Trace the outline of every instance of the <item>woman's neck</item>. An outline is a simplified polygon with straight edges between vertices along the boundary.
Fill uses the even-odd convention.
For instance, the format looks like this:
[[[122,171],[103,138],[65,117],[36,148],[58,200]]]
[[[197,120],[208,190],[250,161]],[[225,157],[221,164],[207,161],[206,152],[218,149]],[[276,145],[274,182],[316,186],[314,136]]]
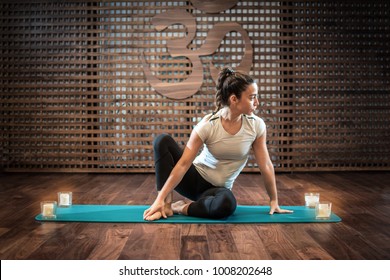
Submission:
[[[239,122],[241,122],[241,113],[236,113],[232,111],[229,107],[225,107],[221,109],[221,115],[224,120],[228,122],[234,123]]]
[[[242,121],[241,114],[234,114],[229,107],[225,107],[221,112],[221,122],[222,126],[226,132],[233,136],[237,134],[240,130],[242,126]]]

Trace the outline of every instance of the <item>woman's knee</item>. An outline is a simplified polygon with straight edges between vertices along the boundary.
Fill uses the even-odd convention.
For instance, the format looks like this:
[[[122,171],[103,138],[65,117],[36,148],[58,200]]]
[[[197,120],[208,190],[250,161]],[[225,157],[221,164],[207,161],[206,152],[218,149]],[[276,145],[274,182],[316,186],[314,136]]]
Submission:
[[[171,140],[172,142],[172,137],[170,135],[166,134],[159,134],[153,141],[153,147],[155,151],[158,150],[160,150],[161,147],[166,147]]]
[[[214,200],[210,207],[210,216],[215,219],[218,219],[225,218],[233,214],[236,209],[237,205],[236,199],[231,191],[226,189],[217,194],[216,195]]]

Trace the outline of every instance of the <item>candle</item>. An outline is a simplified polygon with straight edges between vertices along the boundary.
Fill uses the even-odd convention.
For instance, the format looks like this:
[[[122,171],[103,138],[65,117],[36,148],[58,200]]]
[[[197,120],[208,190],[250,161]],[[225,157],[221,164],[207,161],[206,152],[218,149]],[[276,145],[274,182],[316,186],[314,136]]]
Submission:
[[[53,216],[54,212],[54,208],[53,204],[49,203],[48,204],[44,204],[43,207],[43,216]]]
[[[321,204],[319,206],[318,217],[328,217],[329,215],[329,209],[327,205]]]
[[[68,207],[72,205],[72,192],[58,192],[58,206],[61,207]]]
[[[64,193],[60,194],[60,205],[69,205],[70,201],[69,198],[69,194],[67,193]]]
[[[331,213],[331,206],[332,206],[331,202],[318,202],[316,206],[316,218],[319,219],[327,219],[330,217]]]
[[[56,213],[57,203],[56,201],[43,201],[45,202],[41,202],[41,211],[42,217],[47,218],[54,218],[56,217]]]
[[[319,200],[320,194],[318,193],[305,193],[305,204],[307,207],[314,208]]]

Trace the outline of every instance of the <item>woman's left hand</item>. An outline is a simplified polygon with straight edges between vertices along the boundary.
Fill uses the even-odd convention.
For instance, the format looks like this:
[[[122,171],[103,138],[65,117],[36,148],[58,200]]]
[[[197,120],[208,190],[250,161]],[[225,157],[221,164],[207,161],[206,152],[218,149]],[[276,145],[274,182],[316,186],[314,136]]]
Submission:
[[[152,204],[150,208],[149,208],[144,211],[143,218],[148,221],[150,221],[157,220],[161,218],[167,218],[167,215],[165,214],[164,207],[165,204],[163,200],[156,199],[154,203]]]
[[[277,201],[273,200],[270,203],[270,210],[269,214],[280,213],[280,214],[287,213],[293,213],[293,211],[291,210],[283,209],[282,210],[279,206]]]

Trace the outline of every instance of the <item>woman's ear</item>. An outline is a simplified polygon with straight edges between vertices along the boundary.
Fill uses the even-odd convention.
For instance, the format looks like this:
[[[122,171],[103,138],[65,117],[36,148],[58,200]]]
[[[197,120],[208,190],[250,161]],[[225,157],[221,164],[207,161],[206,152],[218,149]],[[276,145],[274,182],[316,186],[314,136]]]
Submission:
[[[234,104],[238,102],[238,99],[236,95],[234,94],[232,94],[229,98],[230,104]]]

